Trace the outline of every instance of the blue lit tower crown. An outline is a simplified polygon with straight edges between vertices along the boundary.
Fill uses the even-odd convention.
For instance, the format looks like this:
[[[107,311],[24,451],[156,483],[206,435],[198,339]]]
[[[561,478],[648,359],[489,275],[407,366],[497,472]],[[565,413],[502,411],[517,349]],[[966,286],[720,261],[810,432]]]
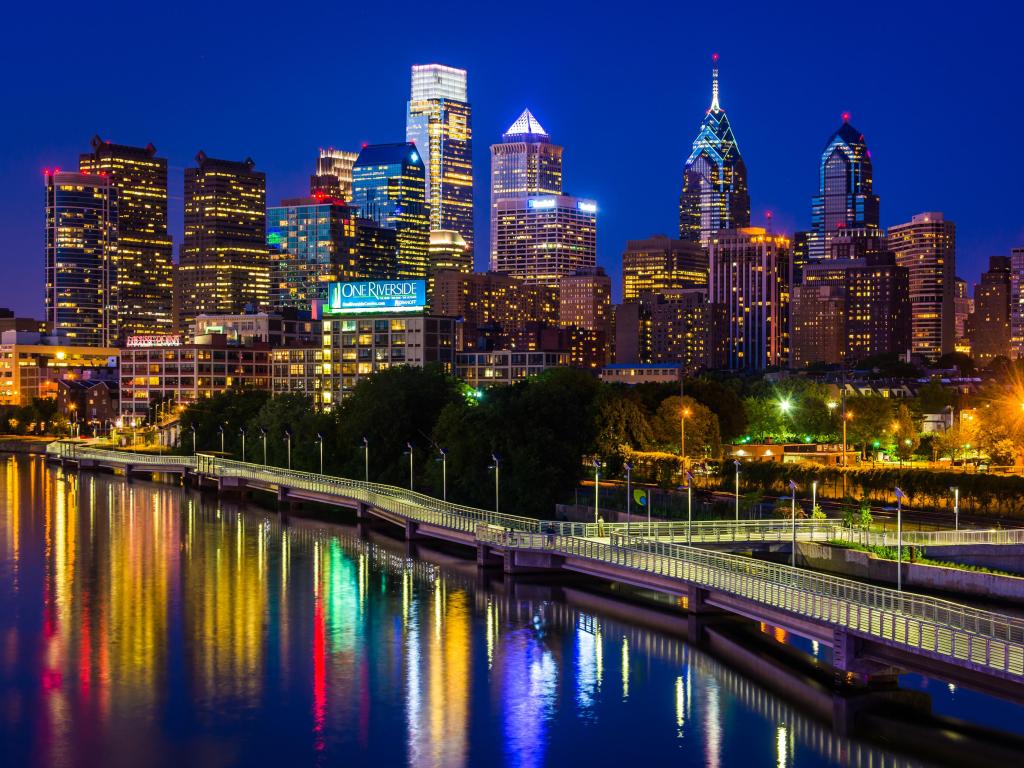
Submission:
[[[702,122],[700,131],[693,143],[692,151],[685,164],[680,202],[680,239],[699,242],[706,248],[714,234],[720,230],[750,226],[750,208],[746,169],[728,118],[719,103],[718,70],[718,57],[715,53],[713,60],[712,102]]]
[[[812,200],[812,224],[807,254],[812,262],[830,257],[830,240],[845,229],[879,229],[879,197],[872,192],[872,160],[863,135],[849,123],[849,114],[844,114],[842,124],[829,140],[822,153],[819,171],[819,192]]]

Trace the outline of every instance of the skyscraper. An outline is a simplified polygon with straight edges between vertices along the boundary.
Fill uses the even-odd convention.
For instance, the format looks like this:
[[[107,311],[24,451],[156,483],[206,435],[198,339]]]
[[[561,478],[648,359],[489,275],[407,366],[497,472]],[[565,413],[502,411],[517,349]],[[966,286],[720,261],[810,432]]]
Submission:
[[[117,235],[117,314],[119,331],[122,337],[138,334],[159,334],[169,332],[173,326],[172,307],[172,240],[168,233],[167,198],[168,194],[167,159],[156,157],[156,150],[152,143],[143,148],[112,144],[95,135],[91,142],[92,152],[80,155],[79,166],[83,173],[108,175],[117,192],[118,208]]]
[[[933,359],[954,350],[955,315],[954,309],[956,236],[954,223],[946,220],[941,212],[927,212],[912,216],[911,222],[890,227],[887,246],[895,253],[896,263],[909,269],[910,297],[912,312],[912,352]]]
[[[460,233],[472,253],[474,240],[473,221],[472,137],[471,110],[467,95],[467,71],[438,64],[412,66],[411,95],[407,111],[406,140],[415,144],[424,161],[431,230],[452,230]]]
[[[760,226],[719,231],[711,241],[709,251],[710,271],[709,292],[710,302],[725,306],[728,343],[725,358],[725,366],[731,369],[758,370],[789,363],[789,344],[790,242],[788,238],[770,234]]]
[[[325,149],[321,148],[316,167],[316,171],[310,178],[310,194],[315,197],[321,195],[347,201],[351,200],[352,192],[352,169],[359,153],[331,148]]]
[[[729,121],[719,102],[718,57],[715,53],[713,72],[712,99],[685,165],[680,200],[680,239],[699,242],[706,248],[718,230],[747,227],[750,223],[750,208],[746,169]]]
[[[700,288],[706,289],[708,282],[708,257],[706,251],[696,242],[671,239],[665,235],[654,235],[646,239],[628,241],[622,256],[623,302],[637,301],[644,292],[659,293],[672,290]]]
[[[271,305],[276,308],[290,307],[309,310],[315,300],[326,300],[328,283],[363,278],[358,258],[355,210],[339,199],[323,197],[283,200],[280,205],[267,210],[267,243],[271,256]]]
[[[877,230],[879,226],[879,197],[872,192],[872,166],[871,157],[863,135],[849,124],[849,114],[843,114],[843,124],[834,132],[822,152],[819,169],[819,192],[812,200],[812,227],[809,235],[808,248],[809,259],[814,261],[830,257],[830,240],[847,229],[866,229]]]
[[[45,175],[46,193],[46,263],[45,267],[46,293],[45,297],[46,319],[55,335],[64,335],[72,345],[112,347],[118,337],[117,309],[118,305],[117,284],[118,194],[112,178],[108,175],[73,173],[47,170]]]
[[[254,170],[255,163],[250,159],[238,162],[211,158],[201,151],[196,157],[197,167],[185,168],[184,236],[177,273],[178,309],[178,329],[185,330],[198,314],[239,314],[248,307],[268,307],[270,295],[270,257],[266,242],[266,186],[264,173]]]
[[[562,147],[551,143],[548,135],[530,111],[526,109],[502,136],[502,142],[491,146],[490,264],[492,270],[496,269],[496,225],[497,203],[502,200],[534,195],[562,195]]]
[[[411,143],[367,145],[361,151],[353,167],[353,190],[352,203],[359,208],[361,217],[373,219],[378,225],[396,230],[398,241],[398,278],[425,278],[427,273],[430,221],[426,196],[424,163],[416,146]]]
[[[974,288],[974,312],[967,318],[967,329],[971,347],[972,356],[979,365],[986,365],[999,356],[1010,358],[1011,350],[1010,303],[1011,287],[1011,257],[994,256],[989,259],[989,269],[981,275],[981,280]]]
[[[905,354],[911,347],[911,316],[909,270],[896,264],[894,254],[884,251],[863,256],[845,270],[846,315],[845,319],[846,359],[855,363],[869,357],[885,354]]]
[[[1024,247],[1011,249],[1011,354],[1014,359],[1024,358]]]
[[[559,323],[563,326],[571,326],[606,333],[606,339],[610,340],[611,324],[611,279],[602,268],[596,267],[589,269],[581,270],[562,277],[559,283]]]
[[[526,283],[557,287],[561,276],[596,266],[596,228],[597,206],[593,201],[563,195],[522,197],[499,201],[497,205],[496,256],[496,270],[522,278]]]

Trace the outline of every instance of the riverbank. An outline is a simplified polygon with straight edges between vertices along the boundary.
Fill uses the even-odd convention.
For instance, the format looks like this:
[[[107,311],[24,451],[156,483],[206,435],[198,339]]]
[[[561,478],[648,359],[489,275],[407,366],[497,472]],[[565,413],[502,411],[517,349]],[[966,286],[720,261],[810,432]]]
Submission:
[[[60,438],[54,437],[37,437],[15,436],[0,436],[0,453],[31,454],[45,454],[46,446],[50,443]]]

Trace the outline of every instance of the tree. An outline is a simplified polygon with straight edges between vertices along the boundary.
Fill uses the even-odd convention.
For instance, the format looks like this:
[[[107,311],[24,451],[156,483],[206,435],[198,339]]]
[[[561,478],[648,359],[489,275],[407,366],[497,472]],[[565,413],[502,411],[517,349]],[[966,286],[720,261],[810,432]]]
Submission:
[[[224,450],[240,459],[240,438],[239,429],[248,425],[270,398],[270,394],[264,391],[247,389],[237,389],[224,391],[190,404],[181,415],[180,426],[179,451],[190,455],[193,449],[193,427],[195,432],[195,447],[197,451],[221,451],[220,428],[224,428]],[[247,460],[256,455],[247,452]]]
[[[920,443],[919,431],[910,411],[906,404],[900,404],[896,413],[893,432],[897,455],[903,460],[911,458],[916,450]]]
[[[617,388],[603,387],[596,399],[595,450],[600,458],[610,469],[617,471],[621,469],[624,457],[632,450],[646,450],[652,444],[653,438],[651,427],[646,414],[637,400],[626,391]]]
[[[689,457],[703,458],[707,456],[718,457],[721,453],[721,440],[717,416],[709,409],[691,397],[672,396],[665,399],[660,404],[651,424],[655,442],[664,449],[678,454],[682,437],[680,419],[681,414],[685,411],[685,454]]]
[[[956,368],[959,372],[961,376],[972,376],[976,370],[976,365],[973,359],[967,354],[960,352],[951,352],[942,355],[937,362],[937,368],[944,369]]]
[[[858,395],[847,397],[846,404],[847,428],[847,441],[854,445],[868,446],[876,442],[881,442],[891,431],[893,420],[893,401],[888,398]]]
[[[913,402],[915,411],[919,414],[932,414],[941,412],[956,405],[958,398],[955,391],[943,387],[940,381],[933,379],[920,388]]]

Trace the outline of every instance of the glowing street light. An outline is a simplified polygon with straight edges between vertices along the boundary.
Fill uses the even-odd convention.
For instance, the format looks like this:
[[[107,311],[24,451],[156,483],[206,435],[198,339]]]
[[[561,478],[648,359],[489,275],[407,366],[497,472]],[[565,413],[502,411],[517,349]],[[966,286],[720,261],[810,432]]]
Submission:
[[[414,488],[414,476],[413,453],[413,447],[411,442],[407,442],[407,449],[405,452],[409,457],[409,486],[411,492]]]
[[[291,446],[292,436],[289,430],[285,429],[284,434],[286,439],[287,449],[287,467],[290,471],[291,467]]]
[[[905,496],[904,492],[899,487],[895,487],[895,493],[897,500],[897,533],[898,537],[897,548],[898,552],[897,565],[897,587],[898,591],[902,591],[902,502]]]
[[[368,452],[369,440],[365,435],[362,439],[364,450],[364,476],[365,482],[369,483],[369,467]]]
[[[597,524],[599,519],[599,515],[598,511],[599,505],[599,482],[600,470],[602,466],[600,461],[597,459],[593,460],[594,473],[595,497],[594,522]]]
[[[261,426],[259,429],[261,436],[262,440],[263,454],[263,465],[266,466],[267,464],[267,432],[265,428]]]
[[[736,521],[739,522],[739,499],[740,477],[740,470],[741,464],[739,460],[734,460],[735,470],[735,511]]]
[[[239,431],[241,439],[241,461],[244,463],[246,460],[246,446],[245,442],[246,436],[246,431],[244,427],[240,427]]]
[[[624,465],[624,469],[626,473],[627,496],[626,500],[627,532],[627,537],[630,533],[631,511],[631,476],[632,466],[628,461]]]
[[[316,436],[319,449],[319,472],[322,476],[323,472],[323,438],[322,434],[318,432]]]
[[[790,412],[793,406],[791,399],[787,397],[783,397],[778,403],[778,408],[783,414],[788,415]]]
[[[500,458],[493,452],[491,456],[493,464],[489,466],[489,469],[493,469],[495,474],[495,514],[499,513],[500,474]]]
[[[447,475],[446,468],[447,450],[443,448],[439,448],[440,460],[442,464],[443,495],[443,500],[447,501]]]

